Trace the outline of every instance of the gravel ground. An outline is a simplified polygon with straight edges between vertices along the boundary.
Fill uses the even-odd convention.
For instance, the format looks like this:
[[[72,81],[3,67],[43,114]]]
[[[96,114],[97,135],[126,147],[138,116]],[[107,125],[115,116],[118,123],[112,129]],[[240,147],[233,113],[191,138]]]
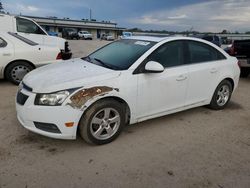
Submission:
[[[16,116],[14,99],[17,87],[4,81],[0,81],[0,184],[0,188],[23,188],[34,187],[38,188],[61,187],[69,188],[74,187],[144,187],[188,187],[193,188],[204,187],[227,188],[250,188],[250,78],[240,80],[239,87],[234,94],[228,107],[222,111],[213,111],[203,107],[193,109],[140,123],[126,127],[124,131],[117,140],[107,145],[99,146],[88,145],[79,137],[74,141],[57,140],[48,138],[29,132],[18,123]],[[76,58],[80,57],[107,43],[103,41],[69,41]]]

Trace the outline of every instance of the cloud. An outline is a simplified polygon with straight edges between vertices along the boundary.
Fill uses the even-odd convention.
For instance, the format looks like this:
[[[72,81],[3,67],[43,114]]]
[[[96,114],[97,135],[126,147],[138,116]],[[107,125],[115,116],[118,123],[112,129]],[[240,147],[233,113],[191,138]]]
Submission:
[[[220,32],[224,29],[235,31],[240,31],[246,29],[246,25],[250,25],[250,1],[246,0],[213,0],[209,1],[187,5],[159,11],[155,11],[136,18],[129,20],[130,23],[137,24],[143,27],[147,27],[152,29],[156,28],[160,28],[170,30],[187,30],[192,27],[198,31],[205,31]]]
[[[31,11],[35,12],[39,10],[40,9],[34,6],[27,6],[27,8],[30,12]]]
[[[57,12],[55,10],[48,8],[41,8],[37,6],[29,4],[19,3],[5,3],[4,6],[6,11],[11,13],[18,14],[20,13],[24,15],[28,15],[45,16],[53,15]]]
[[[29,5],[17,4],[17,9],[21,10],[19,11],[22,12],[26,12],[28,13],[33,12],[37,12],[41,10],[39,8],[32,5]]]
[[[187,15],[183,14],[182,15],[170,16],[169,15],[168,19],[182,19],[187,18]]]

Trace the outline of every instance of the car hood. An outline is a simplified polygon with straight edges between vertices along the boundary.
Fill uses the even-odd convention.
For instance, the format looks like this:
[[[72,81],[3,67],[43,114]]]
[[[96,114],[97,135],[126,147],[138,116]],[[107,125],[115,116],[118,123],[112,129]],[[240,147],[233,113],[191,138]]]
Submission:
[[[88,84],[95,83],[93,84],[100,82],[104,80],[111,79],[120,75],[120,71],[116,71],[99,66],[88,62],[81,59],[72,59],[74,60],[63,61],[59,63],[51,64],[34,70],[28,74],[24,77],[23,81],[28,87],[32,88],[32,91],[36,93],[48,93],[73,88],[82,87]]]

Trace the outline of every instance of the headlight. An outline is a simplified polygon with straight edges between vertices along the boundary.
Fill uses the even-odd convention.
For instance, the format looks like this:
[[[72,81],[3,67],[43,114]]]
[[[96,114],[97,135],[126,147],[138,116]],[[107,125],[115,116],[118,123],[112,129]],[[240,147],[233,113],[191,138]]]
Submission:
[[[61,91],[59,92],[47,94],[37,94],[35,101],[35,105],[53,106],[58,106],[62,104],[70,94],[70,92],[68,91]]]

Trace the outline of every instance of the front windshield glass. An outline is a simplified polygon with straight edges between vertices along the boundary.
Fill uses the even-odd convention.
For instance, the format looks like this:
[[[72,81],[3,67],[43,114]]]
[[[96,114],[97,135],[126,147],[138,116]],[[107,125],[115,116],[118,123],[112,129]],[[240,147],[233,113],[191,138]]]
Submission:
[[[84,59],[90,62],[95,63],[108,68],[116,70],[126,70],[141,56],[154,45],[156,44],[155,42],[138,40],[131,40],[126,39],[122,40],[116,41],[96,51]]]

